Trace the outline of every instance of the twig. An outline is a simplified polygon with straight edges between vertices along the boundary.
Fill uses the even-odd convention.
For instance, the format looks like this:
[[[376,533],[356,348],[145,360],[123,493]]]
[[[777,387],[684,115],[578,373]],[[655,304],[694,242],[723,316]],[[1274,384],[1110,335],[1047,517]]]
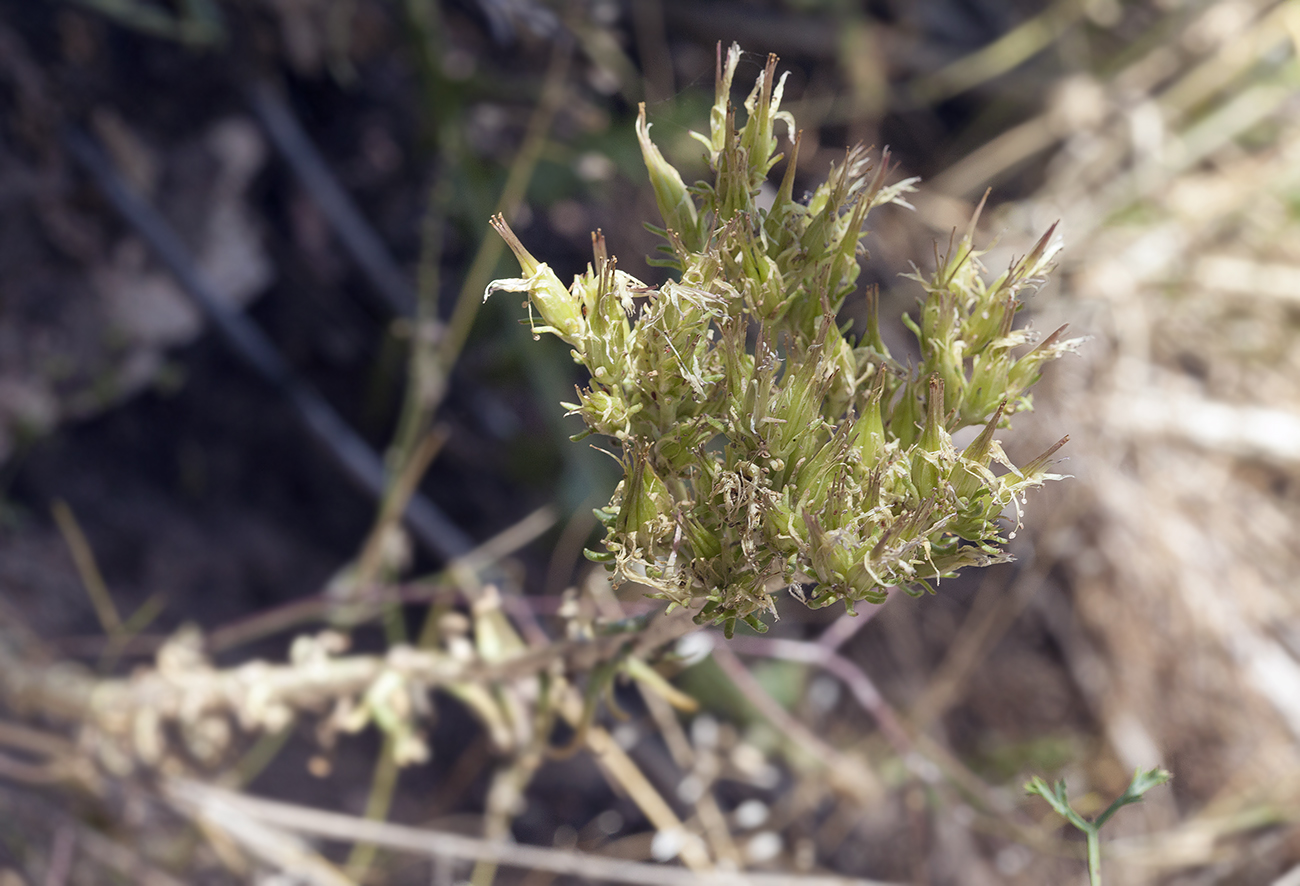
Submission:
[[[695,752],[679,720],[678,715],[666,699],[640,682],[635,685],[669,751],[673,761],[681,771],[689,771],[695,765]]]
[[[525,794],[537,770],[546,758],[546,750],[553,721],[553,712],[540,704],[534,714],[532,734],[526,746],[520,749],[511,760],[502,763],[493,774],[485,803],[483,823],[483,837],[491,841],[506,842],[510,840],[511,822],[527,805]],[[497,862],[479,860],[471,874],[470,883],[474,886],[491,886],[497,873]]]
[[[246,729],[279,730],[301,711],[318,711],[323,706],[355,698],[382,679],[396,679],[422,690],[458,685],[514,681],[558,666],[568,673],[586,671],[628,649],[643,655],[695,629],[690,609],[652,619],[641,632],[566,641],[492,661],[461,661],[442,651],[396,646],[383,655],[332,656],[326,644],[304,652],[300,660],[286,665],[255,661],[225,670],[213,668],[201,655],[201,640],[177,641],[166,667],[140,671],[128,678],[100,678],[79,665],[66,662],[46,667],[32,667],[35,648],[21,637],[17,626],[0,619],[0,701],[19,711],[94,726],[123,743],[120,750],[129,754],[138,736],[131,730],[142,723],[194,723],[207,716],[230,714]]]
[[[285,604],[215,629],[208,636],[205,646],[210,653],[223,652],[268,636],[298,627],[314,619],[324,618],[338,608],[338,600],[325,593],[321,593]],[[414,583],[392,587],[377,587],[367,591],[364,600],[377,606],[437,602],[453,602],[459,595],[456,588],[431,581]],[[150,653],[153,649],[140,650]]]
[[[205,651],[214,655],[278,633],[299,627],[311,621],[324,619],[338,609],[338,601],[322,592],[274,607],[215,629],[206,637]],[[452,603],[464,596],[451,584],[439,584],[431,579],[369,589],[364,600],[380,607],[393,604]],[[101,655],[111,642],[108,638],[96,635],[61,637],[49,641],[49,647],[64,655],[76,657],[90,657]],[[155,654],[169,638],[161,634],[143,634],[125,638],[117,652],[129,656],[147,656]]]
[[[482,840],[460,835],[381,822],[274,801],[258,799],[189,781],[171,780],[163,787],[170,801],[187,816],[204,816],[223,823],[240,820],[346,842],[362,840],[387,848],[430,857],[493,862],[509,866],[547,871],[608,881],[653,886],[861,886],[898,886],[894,884],[848,877],[726,872],[692,872],[680,868],[637,863],[555,849]]]
[[[703,791],[694,805],[696,814],[715,856],[720,862],[741,865],[742,859],[716,798],[713,785],[719,768],[716,754],[708,750],[698,753],[689,741],[674,709],[664,696],[637,680],[636,686],[669,751],[673,761],[681,772],[692,772],[697,778],[707,776],[707,789]]]
[[[442,573],[454,579],[469,573],[477,574],[527,545],[547,531],[556,523],[555,510],[549,506],[542,506],[478,546],[447,564]]]
[[[0,720],[0,745],[19,749],[25,753],[42,758],[41,762],[37,763],[0,754],[0,775],[10,780],[34,784],[49,784],[74,781],[85,774],[84,760],[73,743],[58,735],[7,722]]]
[[[347,577],[332,582],[327,594],[338,600],[339,608],[332,614],[337,624],[352,624],[367,619],[370,614],[360,598],[380,581],[394,578],[409,565],[405,537],[401,535],[397,525],[414,495],[422,478],[449,435],[443,427],[435,429],[412,441],[409,450],[390,451],[387,467],[386,489],[381,499],[373,525]],[[391,604],[379,607],[388,644],[406,643],[405,624],[399,607]]]
[[[712,869],[712,864],[702,843],[696,841],[676,814],[633,761],[603,728],[592,725],[586,729],[586,743],[602,772],[611,783],[627,793],[657,831],[676,831],[688,837],[683,841],[680,853],[681,860],[696,876],[703,876]],[[562,712],[568,722],[576,728],[583,718],[581,698],[574,690],[565,701]]]
[[[276,869],[293,872],[295,879],[313,886],[356,886],[356,882],[325,859],[292,830],[286,830],[273,821],[259,820],[238,807],[219,800],[188,809],[183,806],[179,810],[190,814],[210,837],[222,836],[233,840],[246,851]],[[220,791],[224,798],[233,798],[241,795],[218,788],[204,788],[208,791]]]
[[[426,579],[394,587],[382,586],[368,589],[362,602],[372,602],[378,606],[436,601],[449,603],[462,595],[457,585],[476,578],[479,573],[526,545],[546,531],[554,524],[553,510],[545,505],[448,564],[441,571]],[[214,630],[208,637],[206,648],[211,653],[220,652],[302,624],[312,619],[326,616],[338,606],[337,600],[325,593],[286,604]]]
[[[102,650],[99,664],[102,671],[111,671],[125,648],[137,633],[143,630],[162,610],[165,604],[160,594],[153,595],[123,622],[97,563],[92,549],[70,507],[63,500],[56,500],[50,509],[70,552],[84,588],[91,599],[102,629],[107,636],[107,641]]]
[[[446,441],[449,432],[442,428],[436,428],[415,443],[406,463],[390,475],[388,488],[380,506],[374,525],[365,542],[357,562],[357,583],[363,587],[372,584],[385,566],[385,545],[389,532],[416,493],[419,483]]]
[[[1052,113],[1043,113],[1004,131],[964,156],[928,182],[929,189],[954,197],[967,197],[994,182],[1009,169],[1058,143],[1062,137],[1061,127],[1055,123]]]
[[[269,339],[247,316],[230,309],[199,271],[179,237],[158,212],[124,182],[95,143],[79,129],[66,130],[63,141],[74,158],[87,171],[119,214],[137,231],[200,307],[236,357],[284,395],[316,441],[333,457],[348,477],[371,496],[379,500],[385,489],[384,465],[376,453],[352,430],[318,392],[296,376]],[[419,541],[441,560],[449,560],[473,547],[470,539],[427,498],[417,495],[411,500],[404,517]]]
[[[0,721],[0,744],[47,756],[71,756],[75,751],[75,745],[61,736],[10,722]]]
[[[293,725],[290,724],[275,732],[267,732],[260,736],[250,749],[246,752],[242,756],[229,771],[223,774],[220,781],[225,787],[238,788],[248,785],[268,766],[272,763],[293,733]]]
[[[43,764],[34,764],[18,760],[0,753],[0,777],[11,781],[34,785],[54,784],[65,780],[69,774],[67,767],[56,761]]]

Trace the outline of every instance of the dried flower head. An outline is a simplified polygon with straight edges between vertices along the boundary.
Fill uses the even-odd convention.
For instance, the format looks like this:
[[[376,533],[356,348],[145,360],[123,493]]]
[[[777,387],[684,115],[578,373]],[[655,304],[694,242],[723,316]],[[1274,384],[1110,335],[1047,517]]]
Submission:
[[[812,606],[882,600],[891,585],[917,592],[962,567],[1003,561],[1008,522],[1003,515],[1025,490],[1057,476],[1048,472],[1051,450],[1021,469],[1010,464],[993,435],[1014,413],[1030,407],[1029,391],[1044,363],[1078,346],[1058,331],[1031,349],[1031,333],[1012,324],[1023,292],[1042,281],[1057,247],[1050,230],[1032,251],[996,280],[986,283],[972,241],[974,222],[929,278],[916,273],[925,293],[917,318],[903,318],[920,343],[921,364],[909,367],[894,359],[880,337],[872,293],[869,329],[859,341],[848,338],[835,317],[856,283],[867,214],[882,203],[902,203],[916,180],[886,184],[888,152],[874,165],[865,149],[853,147],[806,202],[792,196],[799,141],[770,57],[744,105],[743,127],[728,97],[741,50],[734,44],[718,66],[717,91],[705,144],[715,179],[689,188],[652,142],[643,105],[636,129],[664,225],[664,260],[678,277],[653,288],[618,270],[599,233],[593,235],[594,262],[566,289],[549,267],[531,256],[499,215],[491,222],[520,260],[525,277],[494,282],[487,290],[526,291],[545,324],[534,328],[564,338],[592,379],[567,408],[618,448],[625,473],[608,506],[596,512],[606,527],[605,552],[587,554],[610,565],[617,581],[635,581],[683,607],[703,599],[700,621],[723,622],[729,634],[738,618],[761,630],[776,591],[788,587]],[[790,160],[770,209],[757,205],[760,186],[779,159],[777,121],[792,134]],[[963,452],[954,448],[951,433],[974,424],[984,428]]]

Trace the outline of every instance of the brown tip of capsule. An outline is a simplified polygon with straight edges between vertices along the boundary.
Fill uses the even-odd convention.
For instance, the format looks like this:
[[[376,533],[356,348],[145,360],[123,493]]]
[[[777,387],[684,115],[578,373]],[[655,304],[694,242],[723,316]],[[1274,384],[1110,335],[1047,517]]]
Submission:
[[[1026,268],[1038,259],[1046,248],[1050,240],[1060,223],[1059,219],[1051,225],[1037,242],[1023,263]]]
[[[1030,353],[1032,353],[1049,348],[1059,341],[1062,336],[1070,324],[1066,323],[1059,327],[1037,345]]]
[[[986,205],[992,189],[989,186],[984,193],[980,201],[976,207],[968,224],[964,239],[968,241],[973,241],[973,237],[979,220]]]
[[[786,162],[786,168],[779,191],[778,201],[788,201],[793,199],[793,187],[795,174],[798,164],[799,153],[803,130],[799,129],[793,139],[793,146]]]
[[[1070,436],[1066,435],[1027,465],[1023,470],[1023,474],[1032,474],[1045,468],[1049,459],[1070,440]]]
[[[778,55],[769,52],[764,70],[759,105],[764,114],[770,106],[774,75],[778,60]]]
[[[891,155],[888,145],[882,151],[880,162],[874,174],[865,198],[865,202],[870,203],[879,192],[883,186],[885,177],[888,173],[889,162]]]

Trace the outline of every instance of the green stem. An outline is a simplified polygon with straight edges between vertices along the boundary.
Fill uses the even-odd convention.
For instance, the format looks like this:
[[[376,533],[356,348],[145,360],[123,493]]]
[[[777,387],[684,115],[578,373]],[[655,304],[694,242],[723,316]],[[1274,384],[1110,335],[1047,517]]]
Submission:
[[[1090,879],[1090,886],[1101,886],[1102,882],[1101,875],[1101,862],[1100,839],[1099,831],[1095,828],[1089,828],[1086,832],[1087,838],[1088,860]]]
[[[556,41],[539,103],[533,114],[523,142],[510,169],[497,206],[498,212],[513,218],[524,198],[546,143],[552,122],[565,94],[565,80],[572,54],[571,42],[562,39]],[[447,322],[440,348],[441,363],[445,374],[449,374],[465,343],[474,320],[483,301],[483,292],[505,246],[499,237],[486,237],[482,241],[467,273],[451,317]]]
[[[395,741],[392,735],[386,735],[374,772],[365,812],[365,818],[372,821],[385,821],[388,815],[396,789],[398,768],[394,755]],[[347,875],[359,883],[364,882],[378,852],[378,847],[374,844],[358,842],[353,847],[346,864]]]

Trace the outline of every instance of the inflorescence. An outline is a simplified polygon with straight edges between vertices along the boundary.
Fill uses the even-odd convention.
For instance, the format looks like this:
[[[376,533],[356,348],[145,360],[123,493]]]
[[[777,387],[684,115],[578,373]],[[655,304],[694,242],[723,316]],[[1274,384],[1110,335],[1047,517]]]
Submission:
[[[763,631],[762,614],[774,611],[772,594],[785,587],[812,606],[882,600],[891,585],[919,593],[960,568],[1004,561],[1024,491],[1051,479],[1049,459],[1062,442],[1021,468],[1010,462],[993,436],[1017,412],[1031,408],[1029,390],[1046,362],[1078,347],[1059,330],[1040,342],[1013,322],[1023,293],[1040,285],[1058,248],[1050,229],[1027,255],[989,283],[972,243],[975,222],[930,276],[912,275],[925,289],[917,317],[902,318],[919,344],[919,363],[906,366],[892,356],[880,337],[873,291],[866,334],[854,340],[835,318],[858,278],[866,217],[878,205],[904,202],[916,179],[886,185],[888,152],[873,166],[865,149],[855,146],[804,201],[792,196],[800,141],[791,114],[780,109],[785,76],[774,82],[776,56],[771,56],[744,104],[745,122],[740,127],[729,93],[741,51],[734,44],[719,67],[709,136],[691,133],[705,145],[715,180],[688,187],[650,139],[643,105],[636,129],[662,218],[665,259],[677,278],[651,288],[617,268],[599,232],[593,234],[594,262],[567,289],[550,267],[531,256],[500,215],[491,221],[523,266],[523,278],[496,280],[487,289],[525,292],[544,322],[533,329],[562,337],[591,378],[568,408],[593,432],[611,439],[625,472],[608,506],[596,512],[606,528],[605,551],[587,555],[610,565],[616,581],[634,581],[682,607],[704,602],[697,618],[733,628],[738,618]],[[793,144],[784,175],[769,208],[759,206],[759,190],[778,161],[776,122],[784,123]],[[969,425],[983,428],[961,452],[951,434]]]

